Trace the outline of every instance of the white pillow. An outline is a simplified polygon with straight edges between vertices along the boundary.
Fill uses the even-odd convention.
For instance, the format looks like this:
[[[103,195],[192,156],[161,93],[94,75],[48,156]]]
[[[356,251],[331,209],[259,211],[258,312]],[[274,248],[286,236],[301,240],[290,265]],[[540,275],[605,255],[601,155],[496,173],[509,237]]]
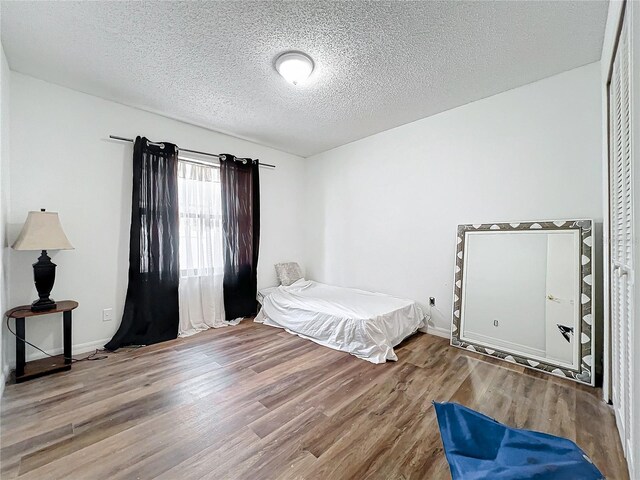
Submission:
[[[303,278],[301,269],[297,262],[288,262],[286,263],[281,263],[275,264],[275,267],[278,279],[281,285],[288,286],[300,279]]]

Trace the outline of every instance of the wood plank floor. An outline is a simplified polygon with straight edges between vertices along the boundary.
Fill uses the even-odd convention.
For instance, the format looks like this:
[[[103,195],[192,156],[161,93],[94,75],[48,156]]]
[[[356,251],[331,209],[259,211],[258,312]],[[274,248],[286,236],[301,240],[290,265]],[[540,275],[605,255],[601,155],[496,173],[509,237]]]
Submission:
[[[189,338],[109,355],[107,360],[74,364],[72,371],[6,387],[2,403],[0,443],[1,478],[29,479],[404,479],[450,479],[431,401],[456,401],[516,427],[528,428],[568,437],[580,445],[609,479],[627,479],[626,471],[611,410],[599,400],[599,391],[449,347],[447,340],[421,333],[412,337],[396,349],[400,361],[377,366],[297,337],[280,330],[246,321],[238,326],[207,331]]]

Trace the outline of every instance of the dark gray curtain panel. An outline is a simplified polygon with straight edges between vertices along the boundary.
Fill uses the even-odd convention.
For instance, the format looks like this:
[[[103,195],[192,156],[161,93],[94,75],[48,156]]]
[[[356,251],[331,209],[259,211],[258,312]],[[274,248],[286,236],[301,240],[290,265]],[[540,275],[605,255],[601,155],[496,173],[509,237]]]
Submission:
[[[227,320],[254,315],[257,313],[257,272],[260,226],[259,173],[259,165],[257,161],[237,159],[232,155],[222,153],[220,162],[222,201],[222,216],[224,263],[224,306]]]
[[[133,183],[128,287],[123,315],[119,329],[105,348],[112,351],[127,345],[148,345],[176,338],[178,333],[179,318],[178,297],[179,273],[179,223],[177,178],[178,150],[174,143],[151,143],[146,138],[137,137],[134,144],[133,165]]]

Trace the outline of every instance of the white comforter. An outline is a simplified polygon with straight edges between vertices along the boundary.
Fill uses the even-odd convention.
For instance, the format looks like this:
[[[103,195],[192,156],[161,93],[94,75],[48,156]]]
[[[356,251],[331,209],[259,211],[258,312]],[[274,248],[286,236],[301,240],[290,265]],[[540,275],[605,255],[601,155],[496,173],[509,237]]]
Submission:
[[[262,308],[254,321],[276,327],[283,328],[288,332],[313,341],[321,345],[350,353],[359,358],[375,363],[383,363],[388,360],[398,360],[393,347],[421,328],[426,328],[426,316],[418,305],[413,301],[382,294],[348,288],[332,286],[302,279],[289,286],[282,286],[263,291]]]

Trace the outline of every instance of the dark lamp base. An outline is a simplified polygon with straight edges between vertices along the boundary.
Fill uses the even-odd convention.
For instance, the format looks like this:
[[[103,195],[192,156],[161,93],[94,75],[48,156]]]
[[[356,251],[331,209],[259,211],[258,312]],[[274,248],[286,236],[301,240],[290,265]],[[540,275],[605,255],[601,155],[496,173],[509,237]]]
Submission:
[[[38,293],[39,299],[33,302],[31,306],[31,311],[37,312],[56,309],[56,304],[49,296],[54,284],[56,265],[52,263],[50,258],[45,250],[43,250],[37,262],[33,264],[34,274],[34,281],[36,289]]]
[[[31,311],[37,312],[55,309],[57,305],[52,299],[48,298],[49,299],[39,299],[35,301],[31,304]]]

